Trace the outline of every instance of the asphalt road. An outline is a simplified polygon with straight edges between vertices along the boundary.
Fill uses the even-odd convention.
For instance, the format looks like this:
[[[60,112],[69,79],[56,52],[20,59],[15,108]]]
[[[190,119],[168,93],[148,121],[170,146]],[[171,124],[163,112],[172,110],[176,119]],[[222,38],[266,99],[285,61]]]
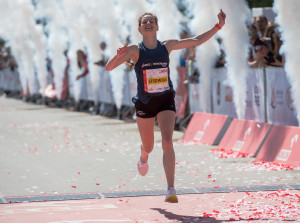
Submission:
[[[140,154],[140,139],[135,122],[127,122],[100,116],[95,116],[85,113],[73,112],[58,108],[51,108],[41,105],[31,104],[18,100],[0,97],[0,161],[1,165],[0,174],[1,179],[0,190],[2,197],[51,194],[98,192],[149,190],[166,190],[166,183],[162,163],[161,135],[157,126],[155,130],[155,148],[149,159],[149,173],[144,177],[139,176],[136,168],[136,164]],[[176,156],[176,188],[212,187],[262,185],[275,185],[296,184],[300,182],[300,170],[282,171],[271,171],[261,166],[253,165],[253,158],[236,158],[220,159],[209,150],[217,146],[201,145],[185,145],[179,142],[184,132],[174,131],[174,145]]]
[[[281,196],[279,190],[296,189],[290,192],[291,200],[288,195],[283,195],[288,202],[295,204],[299,195],[300,170],[272,170],[263,166],[253,164],[254,158],[220,158],[210,150],[217,146],[203,145],[188,145],[180,142],[184,132],[174,131],[174,145],[176,156],[176,180],[175,184],[179,194],[179,200],[184,202],[179,209],[175,206],[166,206],[163,201],[166,188],[166,183],[162,163],[161,138],[159,128],[155,126],[155,148],[149,159],[149,173],[145,177],[140,177],[135,166],[140,155],[140,140],[136,123],[83,113],[69,111],[57,108],[50,108],[43,105],[30,104],[16,99],[8,99],[2,96],[0,100],[0,175],[1,179],[0,188],[0,219],[7,219],[11,222],[21,222],[25,215],[29,219],[35,219],[35,215],[31,214],[33,206],[40,222],[48,222],[46,216],[54,222],[93,222],[98,218],[101,223],[107,219],[114,219],[119,222],[123,220],[130,221],[157,219],[162,222],[173,221],[184,222],[179,219],[189,219],[198,222],[207,213],[206,205],[201,202],[199,207],[199,200],[205,199],[206,203],[210,201],[210,213],[216,217],[207,222],[217,222],[217,219],[230,219],[232,213],[230,209],[222,209],[224,202],[228,201],[227,208],[232,208],[231,204],[238,205],[241,199],[245,202],[245,196],[251,197],[248,191],[253,191],[257,207],[264,205],[262,209],[273,204],[268,199],[273,196],[271,191],[277,190],[277,196]],[[88,200],[76,201],[69,203],[48,203],[55,209],[42,209],[46,205],[40,202],[31,205],[13,204],[8,203],[18,203],[35,196],[42,201],[58,201],[63,194],[62,200],[86,199],[90,196],[97,198],[105,198],[94,202]],[[95,213],[87,216],[81,211],[81,215],[92,221],[76,221],[77,204]],[[300,217],[299,210],[299,205],[294,205],[292,210],[297,213],[286,219],[294,220]],[[107,215],[102,218],[96,213],[100,205]],[[111,218],[112,206],[119,208],[115,218]],[[251,211],[245,211],[243,216],[255,216]],[[67,204],[69,210],[65,212],[59,208]],[[54,210],[61,214],[56,218],[52,215]],[[132,208],[136,209],[138,215],[133,215]],[[72,221],[65,221],[68,215]],[[266,215],[261,215],[259,219],[264,219]],[[143,216],[147,211],[152,214]],[[239,191],[235,194],[229,192]],[[20,210],[25,205],[25,210]]]

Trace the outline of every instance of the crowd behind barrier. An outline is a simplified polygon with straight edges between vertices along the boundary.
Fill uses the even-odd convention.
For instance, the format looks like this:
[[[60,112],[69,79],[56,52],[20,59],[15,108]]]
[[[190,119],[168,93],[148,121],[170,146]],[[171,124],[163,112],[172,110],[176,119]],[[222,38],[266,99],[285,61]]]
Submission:
[[[247,93],[245,113],[245,119],[274,124],[295,126],[299,125],[293,105],[293,101],[291,93],[291,87],[286,74],[283,68],[268,67],[262,68],[249,69],[247,77]],[[210,96],[206,99],[211,106],[209,111],[203,111],[201,104],[201,82],[185,82],[185,78],[179,78],[179,82],[177,90],[176,102],[178,123],[183,125],[188,123],[180,123],[195,112],[206,112],[216,114],[226,115],[233,118],[237,118],[236,108],[234,102],[234,91],[227,81],[227,68],[215,68],[210,76],[211,89]],[[111,79],[108,71],[101,67],[98,72],[101,77],[97,93],[99,99],[97,104],[99,109],[103,111],[109,107],[111,108],[115,107],[115,103],[111,86]],[[8,68],[0,70],[0,86],[2,93],[26,96],[25,89],[21,89],[19,74],[17,70],[12,70]],[[134,115],[134,107],[131,99],[136,93],[136,83],[134,71],[126,71],[124,68],[124,78],[122,106],[127,108],[128,115]],[[91,105],[86,109],[95,112],[93,109],[95,105],[93,98],[93,91],[88,91],[82,87],[81,89],[80,100],[86,102],[86,105]],[[74,103],[74,96],[72,92],[66,100],[70,99]],[[44,102],[49,101],[47,97],[40,95],[40,98],[44,98]],[[69,84],[70,92],[74,91],[72,84]],[[178,66],[178,73],[182,72]],[[116,112],[115,108],[109,112]],[[58,99],[53,99],[54,104]],[[87,88],[92,88],[86,84]],[[195,66],[191,63],[190,66]]]
[[[9,47],[4,48],[0,50],[0,93],[9,96],[19,97],[26,101],[41,103],[52,106],[64,107],[79,111],[83,111],[110,116],[122,115],[134,119],[134,106],[131,101],[132,97],[136,95],[136,78],[129,60],[124,69],[124,82],[122,92],[122,107],[117,109],[112,87],[112,82],[110,73],[104,69],[108,59],[105,54],[106,42],[101,42],[99,46],[102,55],[99,61],[93,63],[82,49],[77,51],[77,68],[72,70],[78,72],[75,79],[70,73],[70,61],[67,50],[63,52],[66,58],[66,67],[61,85],[61,95],[57,95],[57,85],[50,58],[46,58],[47,63],[46,86],[43,90],[37,74],[33,75],[34,80],[27,78],[26,83],[21,84],[20,75],[24,80]],[[251,46],[248,59],[249,66],[247,78],[247,93],[245,113],[245,119],[276,124],[297,126],[299,123],[296,116],[287,75],[282,67],[284,66],[284,55],[278,54],[282,43],[277,25],[269,22],[265,16],[253,17],[252,25],[248,27],[249,37]],[[177,113],[176,128],[186,127],[193,113],[198,112],[205,112],[224,115],[234,118],[238,117],[234,103],[234,91],[227,81],[227,71],[225,67],[226,52],[222,48],[222,39],[218,38],[220,53],[215,64],[215,68],[210,75],[210,95],[205,97],[205,107],[201,89],[201,71],[196,64],[196,48],[181,50],[179,63],[176,71],[178,78],[175,101]],[[96,79],[89,73],[91,66],[97,66],[99,75]],[[189,37],[189,30],[183,30],[181,38]]]

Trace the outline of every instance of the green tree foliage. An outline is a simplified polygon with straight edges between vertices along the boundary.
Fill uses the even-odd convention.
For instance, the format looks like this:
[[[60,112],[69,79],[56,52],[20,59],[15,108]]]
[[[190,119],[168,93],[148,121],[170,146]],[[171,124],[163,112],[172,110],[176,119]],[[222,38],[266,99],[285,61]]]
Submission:
[[[272,7],[273,5],[274,0],[247,0],[248,3],[250,8],[268,7]]]

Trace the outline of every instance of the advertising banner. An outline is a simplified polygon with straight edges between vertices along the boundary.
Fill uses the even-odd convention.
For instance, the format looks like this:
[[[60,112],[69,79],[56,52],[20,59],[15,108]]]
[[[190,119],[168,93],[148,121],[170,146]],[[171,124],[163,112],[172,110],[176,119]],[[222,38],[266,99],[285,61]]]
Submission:
[[[266,68],[266,82],[267,90],[266,88],[267,93],[266,104],[267,118],[268,122],[274,124],[283,125],[298,126],[299,123],[296,117],[295,110],[293,103],[293,99],[291,93],[291,86],[288,80],[285,72],[283,68]]]
[[[219,69],[215,69],[212,78],[212,95],[213,113],[216,114],[227,115],[232,118],[236,118],[237,116],[234,103],[233,100],[233,91],[231,87],[227,84],[226,85],[227,75],[227,69],[225,68],[217,68]]]
[[[192,83],[188,85],[189,103],[190,109],[190,113],[200,112],[202,111],[201,107],[200,98],[200,84],[196,83]]]
[[[256,157],[257,160],[262,160],[266,161],[279,163],[283,163],[294,166],[300,166],[300,142],[299,138],[300,132],[300,128],[292,126],[286,126],[274,125],[270,133]]]
[[[247,82],[247,95],[246,104],[245,119],[249,120],[253,120],[259,122],[265,122],[265,106],[264,75],[264,70],[262,69],[248,69]]]
[[[176,92],[175,100],[176,112],[176,117],[183,119],[185,116],[186,107],[188,96],[188,86],[184,82],[186,79],[187,75],[187,71],[185,67],[177,67],[178,79],[177,87]]]
[[[231,121],[227,116],[196,112],[193,116],[182,138],[183,143],[200,144],[217,145],[223,136]]]

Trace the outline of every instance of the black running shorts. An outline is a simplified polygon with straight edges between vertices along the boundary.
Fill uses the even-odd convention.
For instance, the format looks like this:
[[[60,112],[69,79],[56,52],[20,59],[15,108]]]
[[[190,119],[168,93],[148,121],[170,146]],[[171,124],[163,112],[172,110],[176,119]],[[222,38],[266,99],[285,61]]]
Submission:
[[[136,112],[136,116],[142,118],[149,118],[156,117],[157,114],[162,111],[169,110],[176,112],[174,97],[175,93],[172,91],[168,91],[168,92],[164,94],[159,96],[155,96],[150,99],[149,103],[145,104],[138,100],[135,103]]]

